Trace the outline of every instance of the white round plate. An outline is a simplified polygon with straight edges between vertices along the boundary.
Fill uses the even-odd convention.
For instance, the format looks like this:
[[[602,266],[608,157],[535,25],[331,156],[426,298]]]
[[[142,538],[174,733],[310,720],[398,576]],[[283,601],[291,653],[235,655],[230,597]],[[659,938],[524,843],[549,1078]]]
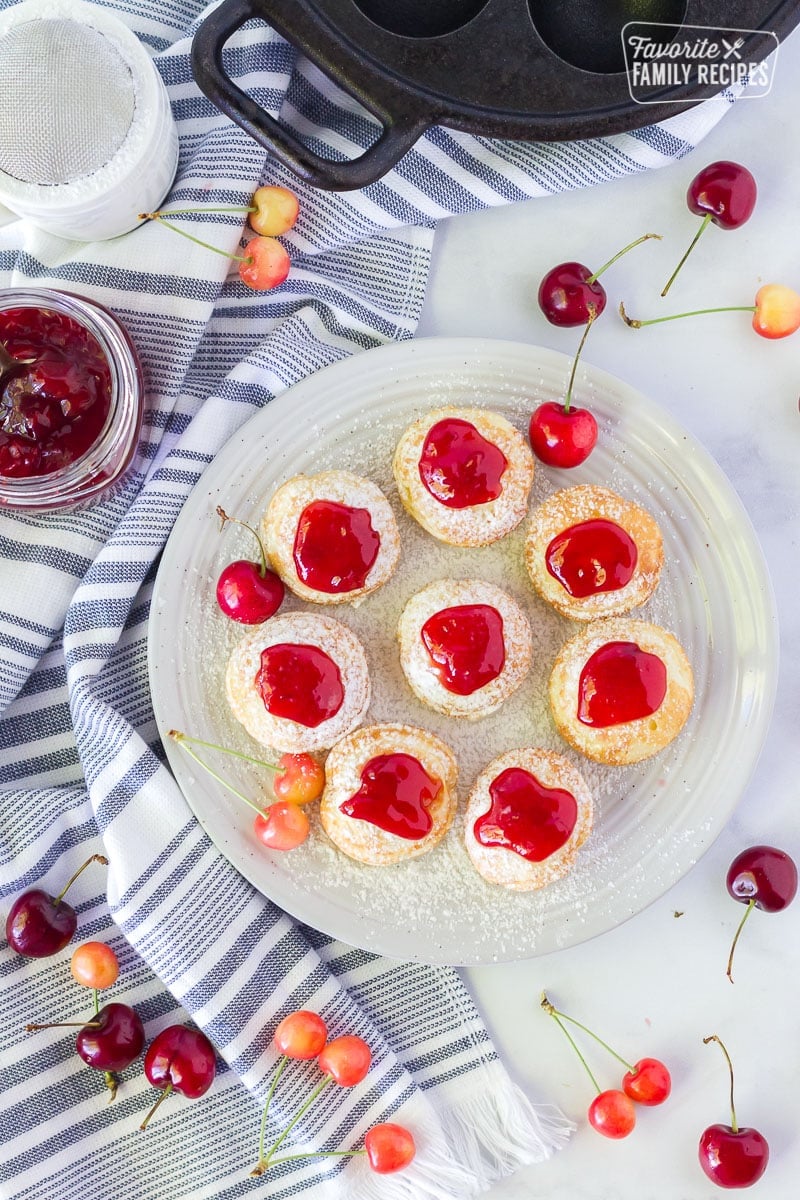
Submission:
[[[532,504],[556,488],[583,482],[602,483],[648,507],[662,527],[666,563],[656,596],[634,614],[670,628],[684,645],[695,672],[696,702],[686,729],[667,751],[632,768],[602,768],[567,750],[555,731],[545,698],[555,652],[576,627],[535,596],[521,564],[524,527],[491,548],[460,550],[435,541],[401,510],[390,474],[396,438],[415,416],[440,404],[471,404],[499,410],[523,430],[535,405],[563,394],[570,363],[562,354],[522,344],[474,339],[421,339],[357,354],[314,375],[273,401],[230,440],[192,492],[168,541],[157,577],[150,619],[149,665],[155,713],[172,769],[196,817],[221,851],[256,887],[293,916],[346,942],[399,958],[465,965],[522,959],[583,941],[620,924],[657,898],[690,869],[726,824],[752,773],[769,724],[777,674],[776,618],[767,570],[752,527],[733,489],[709,455],[662,410],[622,382],[588,366],[581,371],[576,401],[590,405],[601,425],[598,445],[585,465],[567,473],[537,467]],[[267,852],[252,835],[252,811],[193,763],[166,735],[171,727],[254,755],[260,751],[228,712],[223,681],[227,655],[244,630],[218,612],[213,592],[219,571],[233,557],[256,557],[252,535],[234,525],[219,534],[216,506],[256,526],[274,489],[290,476],[333,467],[348,468],[373,479],[389,494],[401,528],[404,555],[393,581],[358,607],[336,606],[335,615],[351,626],[366,646],[374,684],[369,721],[400,720],[432,729],[452,745],[459,759],[461,798],[483,765],[511,746],[541,745],[567,752],[591,784],[596,800],[595,827],[569,877],[539,892],[513,893],[485,882],[470,865],[458,820],[439,848],[418,859],[385,868],[357,864],[335,849],[316,823],[309,841],[290,853]],[[393,631],[407,597],[430,580],[450,576],[498,581],[522,603],[534,628],[534,665],[518,693],[489,718],[467,723],[430,712],[413,697],[400,671]],[[203,751],[206,762],[254,800],[269,794],[268,773],[213,751]]]

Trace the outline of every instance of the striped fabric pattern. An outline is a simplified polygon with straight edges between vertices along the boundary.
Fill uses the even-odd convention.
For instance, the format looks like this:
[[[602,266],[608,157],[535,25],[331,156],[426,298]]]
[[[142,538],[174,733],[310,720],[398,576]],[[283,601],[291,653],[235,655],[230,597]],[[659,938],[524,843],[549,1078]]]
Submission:
[[[507,144],[433,128],[386,178],[357,194],[308,193],[201,95],[190,77],[189,48],[202,11],[196,0],[117,0],[114,6],[151,50],[170,94],[180,134],[180,164],[169,207],[245,204],[258,181],[284,184],[301,193],[301,218],[286,239],[294,263],[286,283],[269,294],[248,291],[225,260],[150,223],[115,243],[68,244],[9,216],[0,226],[0,283],[59,287],[83,293],[115,310],[135,340],[146,371],[148,403],[139,455],[123,486],[88,509],[33,516],[0,514],[0,891],[4,914],[19,891],[36,885],[54,893],[91,853],[105,852],[111,866],[89,866],[69,896],[80,916],[77,940],[106,939],[119,954],[122,975],[112,997],[136,1006],[150,1039],[168,1024],[191,1019],[207,1032],[219,1053],[218,1078],[201,1101],[170,1098],[146,1134],[137,1127],[154,1094],[139,1069],[130,1068],[115,1103],[105,1104],[101,1077],[82,1065],[65,1030],[24,1033],[25,1022],[88,1017],[92,1007],[68,975],[69,952],[33,962],[0,948],[1,1097],[0,1195],[28,1200],[225,1200],[229,1197],[464,1196],[560,1146],[569,1130],[557,1112],[528,1102],[512,1085],[460,977],[451,970],[382,959],[296,925],[241,878],[205,838],[166,768],[149,700],[146,664],[147,617],[158,557],[182,505],[215,454],[248,417],[291,384],[339,358],[414,334],[423,299],[435,224],[442,217],[594,183],[663,164],[689,151],[731,105],[726,95],[655,128],[574,145]],[[301,1006],[322,1011],[333,1033],[358,1032],[370,1042],[376,1059],[366,1082],[349,1093],[331,1087],[292,1135],[292,1149],[356,1146],[371,1124],[397,1116],[418,1134],[419,1161],[406,1176],[375,1183],[362,1160],[304,1159],[252,1180],[261,1107],[274,1061],[268,1040],[278,1018]],[[231,75],[325,155],[353,157],[374,137],[374,122],[272,32],[256,23],[241,30],[225,53]],[[277,1131],[308,1091],[316,1068],[294,1063],[284,1075],[267,1132]],[[187,218],[190,231],[234,254],[242,241],[242,221],[233,214]]]

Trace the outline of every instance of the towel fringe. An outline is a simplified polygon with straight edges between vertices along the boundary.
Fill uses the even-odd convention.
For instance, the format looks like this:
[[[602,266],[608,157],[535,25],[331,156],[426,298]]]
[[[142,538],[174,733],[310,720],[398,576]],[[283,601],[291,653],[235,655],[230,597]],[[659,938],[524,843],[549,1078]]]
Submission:
[[[575,1127],[555,1106],[534,1106],[516,1085],[507,1083],[503,1086],[488,1087],[439,1113],[443,1135],[434,1141],[425,1136],[417,1137],[418,1152],[414,1162],[400,1174],[386,1176],[376,1176],[363,1158],[352,1174],[352,1200],[460,1200],[487,1189],[495,1182],[524,1166],[543,1161],[565,1144]]]

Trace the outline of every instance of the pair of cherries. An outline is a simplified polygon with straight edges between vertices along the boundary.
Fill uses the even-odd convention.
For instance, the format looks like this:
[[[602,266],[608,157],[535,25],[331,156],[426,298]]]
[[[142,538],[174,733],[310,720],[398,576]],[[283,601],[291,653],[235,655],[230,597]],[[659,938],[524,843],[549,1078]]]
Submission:
[[[651,1057],[645,1057],[632,1064],[628,1062],[592,1030],[574,1018],[557,1009],[543,992],[540,1003],[543,1010],[553,1018],[573,1048],[596,1090],[596,1094],[588,1109],[588,1120],[593,1129],[605,1137],[616,1140],[628,1136],[636,1125],[636,1103],[649,1107],[661,1105],[671,1093],[671,1078],[669,1070],[662,1061]],[[626,1068],[620,1088],[602,1090],[589,1065],[566,1027],[565,1022],[575,1026],[591,1037]]]
[[[290,1132],[324,1089],[332,1082],[345,1089],[355,1086],[367,1076],[373,1058],[368,1044],[357,1035],[343,1035],[329,1040],[326,1023],[320,1015],[310,1010],[296,1010],[281,1020],[273,1035],[273,1045],[280,1055],[267,1095],[260,1128],[258,1163],[250,1175],[261,1176],[271,1167],[283,1162],[309,1157],[351,1157],[366,1155],[371,1170],[378,1174],[394,1173],[407,1167],[415,1157],[416,1149],[412,1133],[403,1126],[393,1123],[383,1123],[372,1127],[365,1136],[363,1149],[348,1151],[318,1151],[276,1158],[276,1153]],[[270,1105],[282,1073],[289,1060],[308,1062],[315,1060],[323,1077],[269,1148],[265,1150],[265,1134]]]
[[[565,402],[547,402],[535,410],[530,421],[530,440],[535,453],[547,465],[569,469],[581,464],[593,450],[597,437],[597,421],[590,411],[570,404],[576,364],[589,328],[606,307],[607,295],[599,279],[600,275],[630,249],[655,235],[645,235],[618,253],[598,271],[593,272],[584,264],[573,262],[561,263],[546,274],[539,288],[538,301],[544,315],[554,326],[587,326],[573,364]],[[751,217],[757,198],[757,186],[752,174],[742,165],[725,160],[710,164],[698,173],[689,185],[686,199],[690,211],[703,218],[699,231],[660,294],[665,296],[703,232],[711,222],[726,230],[733,230],[743,225]],[[671,320],[723,311],[746,311],[753,314],[752,324],[756,333],[768,339],[782,338],[800,329],[800,295],[786,286],[769,283],[759,289],[753,305],[706,309],[647,320],[630,319],[621,303],[619,312],[628,326],[636,328]]]

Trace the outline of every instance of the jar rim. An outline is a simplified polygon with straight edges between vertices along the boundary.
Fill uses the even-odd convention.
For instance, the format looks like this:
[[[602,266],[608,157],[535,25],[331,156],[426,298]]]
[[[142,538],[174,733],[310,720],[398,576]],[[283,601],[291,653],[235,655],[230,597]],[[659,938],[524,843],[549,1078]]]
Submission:
[[[89,499],[113,485],[127,466],[138,441],[142,418],[143,377],[138,357],[130,336],[112,313],[94,300],[70,291],[50,288],[14,287],[0,290],[0,311],[12,308],[36,308],[55,311],[72,318],[95,337],[108,364],[111,376],[111,400],[104,425],[94,442],[79,456],[64,466],[43,474],[19,477],[0,474],[0,505],[29,509],[62,507]],[[87,486],[87,474],[98,477]],[[109,474],[103,474],[103,468],[113,464]]]

